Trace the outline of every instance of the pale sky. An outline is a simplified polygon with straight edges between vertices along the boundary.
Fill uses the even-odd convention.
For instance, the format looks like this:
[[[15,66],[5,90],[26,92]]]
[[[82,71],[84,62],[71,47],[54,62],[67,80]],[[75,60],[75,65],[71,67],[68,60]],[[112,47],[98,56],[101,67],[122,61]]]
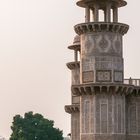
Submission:
[[[72,44],[75,34],[73,28],[74,25],[79,23],[84,22],[84,9],[80,8],[75,5],[76,0],[4,0],[0,0],[0,95],[1,99],[0,104],[0,136],[9,137],[11,133],[10,127],[12,124],[13,115],[19,114],[23,115],[25,112],[32,111],[36,113],[40,113],[47,118],[55,121],[55,126],[63,130],[65,137],[70,131],[70,115],[64,112],[64,105],[70,104],[70,95],[71,93],[70,88],[71,80],[70,82],[71,75],[65,64],[68,62],[73,61],[73,55],[71,51],[67,49],[67,46]],[[140,36],[140,0],[127,0],[128,4],[127,6],[119,10],[119,21],[130,25],[130,29],[128,33],[124,38],[124,49],[125,71],[125,77],[140,78],[140,50],[139,46]]]

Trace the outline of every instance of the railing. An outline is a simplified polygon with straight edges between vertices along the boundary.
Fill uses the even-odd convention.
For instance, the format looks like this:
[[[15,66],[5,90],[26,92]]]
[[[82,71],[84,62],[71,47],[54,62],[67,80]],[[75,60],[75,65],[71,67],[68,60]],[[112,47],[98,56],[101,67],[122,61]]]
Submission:
[[[128,79],[124,79],[124,84],[128,84],[136,86],[140,86],[140,79],[134,79],[130,78]]]

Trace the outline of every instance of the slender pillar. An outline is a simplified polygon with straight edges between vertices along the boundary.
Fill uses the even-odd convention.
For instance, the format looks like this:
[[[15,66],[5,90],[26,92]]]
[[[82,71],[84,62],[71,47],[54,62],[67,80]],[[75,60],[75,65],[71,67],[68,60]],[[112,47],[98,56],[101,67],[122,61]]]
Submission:
[[[110,22],[111,20],[111,4],[107,3],[106,6],[106,8],[104,12],[105,14],[105,22]]]
[[[78,59],[78,51],[76,50],[74,50],[74,59],[77,63]]]
[[[106,16],[106,9],[104,9],[104,21],[106,22],[107,21]]]
[[[115,7],[113,9],[113,22],[118,22],[118,9],[119,8]]]
[[[94,23],[94,9],[92,9],[92,20]]]
[[[98,22],[99,20],[99,7],[97,3],[96,5],[95,3],[93,12],[94,14],[94,22]]]
[[[85,9],[85,22],[90,22],[90,8],[88,7],[86,8]]]

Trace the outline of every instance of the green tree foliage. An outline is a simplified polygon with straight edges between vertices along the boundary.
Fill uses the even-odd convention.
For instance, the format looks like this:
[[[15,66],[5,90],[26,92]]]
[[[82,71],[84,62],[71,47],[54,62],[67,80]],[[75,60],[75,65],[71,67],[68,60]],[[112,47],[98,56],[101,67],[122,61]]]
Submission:
[[[13,118],[13,122],[11,127],[12,131],[12,133],[10,139],[11,140],[63,140],[63,136],[62,138],[63,132],[56,128],[54,128],[54,121],[46,119],[40,114],[33,114],[33,112],[27,112],[29,113],[25,113],[24,117],[17,115]]]

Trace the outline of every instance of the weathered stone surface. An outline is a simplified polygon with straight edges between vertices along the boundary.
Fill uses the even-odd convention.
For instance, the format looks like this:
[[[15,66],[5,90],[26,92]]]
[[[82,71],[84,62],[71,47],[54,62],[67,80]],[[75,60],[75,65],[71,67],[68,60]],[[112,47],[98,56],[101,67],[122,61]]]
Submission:
[[[94,96],[87,96],[89,95],[81,97],[81,104],[80,102],[81,107],[81,111],[80,115],[81,121],[81,133],[93,133],[94,131],[94,99],[93,101]]]
[[[126,135],[126,140],[140,140],[140,135]]]
[[[91,32],[93,33],[83,34],[81,36],[81,73],[82,79],[81,83],[92,82],[123,82],[123,67],[122,48],[122,35],[116,34],[117,33],[105,32]]]
[[[72,104],[80,104],[80,98],[81,97],[77,96],[72,95]]]
[[[80,6],[85,8],[85,23],[78,24],[74,27],[76,32],[79,36],[74,39],[74,44],[68,47],[69,49],[73,49],[75,53],[75,61],[67,64],[72,73],[72,89],[71,87],[72,95],[72,105],[66,107],[66,112],[71,113],[71,135],[72,140],[140,140],[140,79],[129,79],[125,80],[127,83],[124,84],[124,70],[123,49],[122,39],[124,34],[128,32],[129,26],[125,24],[118,23],[118,7],[125,6],[126,2],[123,0],[80,0],[76,3]],[[99,10],[103,10],[104,17],[104,21],[100,23],[100,14]],[[80,62],[77,61],[78,56],[77,54],[78,50],[80,55]],[[92,15],[94,22],[91,22]]]
[[[103,135],[95,134],[82,134],[81,136],[81,140],[126,140],[126,136],[125,135],[115,134],[101,134]]]
[[[73,113],[71,117],[71,134],[72,140],[80,140],[80,116],[79,112],[77,113]]]
[[[72,80],[72,85],[75,85],[80,83],[80,68],[75,68],[77,69],[74,69],[70,72],[72,72],[72,79],[71,82]]]
[[[86,133],[103,134],[113,134],[115,133],[120,134],[124,134],[125,132],[125,96],[117,95],[95,94],[97,95],[89,95],[81,96],[81,126],[82,134]]]
[[[127,122],[127,127],[125,128],[127,128],[126,132],[130,135],[140,135],[140,97],[132,96],[131,97],[127,97],[126,100],[126,104],[127,108],[126,109],[127,121],[128,123]]]

